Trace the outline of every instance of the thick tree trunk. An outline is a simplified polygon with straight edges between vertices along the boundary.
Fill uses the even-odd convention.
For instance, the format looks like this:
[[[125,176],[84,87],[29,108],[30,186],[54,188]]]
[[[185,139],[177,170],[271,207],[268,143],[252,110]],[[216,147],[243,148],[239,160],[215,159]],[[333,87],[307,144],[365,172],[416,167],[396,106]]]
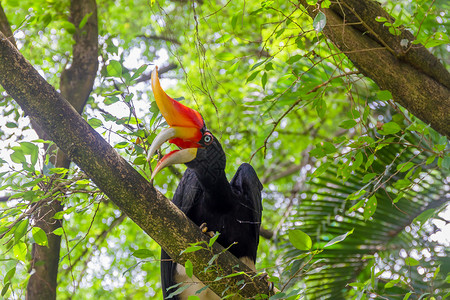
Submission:
[[[252,274],[251,270],[230,253],[215,243],[210,249],[180,254],[193,243],[209,240],[192,221],[187,218],[175,205],[160,193],[116,152],[75,110],[53,87],[49,85],[2,34],[0,34],[0,83],[5,89],[19,104],[25,112],[36,120],[42,128],[50,137],[94,182],[114,203],[151,237],[163,247],[165,251],[179,263],[183,264],[189,258],[194,266],[194,275],[204,282],[210,282],[211,289],[218,294],[231,295],[237,292],[245,298],[251,298],[260,293],[269,294],[267,281],[242,275],[215,281],[218,276],[223,276],[242,271]],[[218,268],[209,268],[207,273],[203,271],[215,254],[219,254],[216,259]]]
[[[450,137],[450,74],[440,62],[420,44],[413,45],[414,36],[406,30],[399,28],[401,34],[397,36],[392,35],[386,26],[375,21],[377,16],[381,16],[389,20],[394,20],[377,2],[369,0],[341,0],[336,4],[327,9],[320,8],[320,3],[316,6],[309,6],[305,0],[298,1],[306,8],[309,15],[313,18],[320,12],[324,13],[327,21],[323,32],[353,63],[363,74],[376,82],[381,89],[390,91],[394,100],[400,104],[417,117],[445,136]]]
[[[73,56],[71,66],[62,72],[60,87],[62,96],[80,113],[81,113],[92,89],[98,66],[98,36],[97,9],[95,0],[86,1],[75,0],[71,1],[71,11],[70,20],[78,29],[74,36]],[[34,216],[35,226],[42,228],[47,235],[48,241],[48,247],[33,244],[31,267],[34,272],[30,278],[27,287],[27,299],[56,299],[57,280],[60,252],[61,236],[51,233],[56,229],[62,226],[61,220],[56,220],[52,217],[63,208],[59,199],[53,198],[47,203],[43,203]],[[57,155],[51,161],[57,168],[70,168],[70,159],[58,148]],[[47,139],[47,134],[33,121],[34,127],[41,138]],[[83,28],[79,29],[79,24],[86,14],[92,14]]]

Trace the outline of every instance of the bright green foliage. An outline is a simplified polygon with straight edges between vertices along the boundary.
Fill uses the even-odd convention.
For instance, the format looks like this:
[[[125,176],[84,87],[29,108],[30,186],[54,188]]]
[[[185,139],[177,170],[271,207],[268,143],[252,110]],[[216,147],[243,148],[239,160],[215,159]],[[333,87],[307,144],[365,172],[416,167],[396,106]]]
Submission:
[[[296,229],[298,230],[291,230],[288,232],[289,238],[290,241],[293,246],[299,250],[310,250],[312,246],[312,242],[310,237],[306,234],[300,230]]]
[[[166,126],[153,99],[147,76],[157,63],[161,68],[172,62],[178,66],[162,76],[162,85],[170,96],[201,112],[209,128],[221,142],[227,155],[227,172],[229,180],[242,162],[252,162],[264,186],[262,227],[275,233],[270,241],[261,237],[257,269],[269,273],[270,279],[281,292],[270,299],[295,299],[300,295],[313,299],[365,299],[375,295],[391,299],[412,299],[443,296],[448,285],[448,249],[432,236],[441,230],[434,225],[448,222],[448,200],[450,161],[448,140],[394,103],[390,91],[381,91],[371,80],[366,78],[321,34],[326,22],[324,13],[311,20],[294,2],[284,1],[116,1],[98,0],[99,26],[99,73],[83,116],[147,179],[151,172],[146,160],[148,147],[160,129]],[[0,163],[0,195],[10,195],[9,201],[0,202],[0,268],[1,296],[6,299],[24,298],[33,242],[46,247],[48,237],[29,219],[33,205],[42,201],[61,201],[65,209],[53,217],[63,220],[63,227],[53,233],[62,236],[58,299],[156,299],[162,296],[159,280],[159,246],[119,211],[75,165],[68,170],[57,168],[48,159],[54,153],[48,142],[36,139],[24,114],[13,100],[0,90],[0,135],[3,147]],[[71,62],[74,27],[68,20],[70,1],[8,1],[1,2],[14,32],[20,52],[58,89],[61,71]],[[393,25],[377,18],[395,34],[404,25],[443,62],[448,61],[448,1],[384,1],[384,8],[397,19]],[[162,170],[153,184],[171,198],[185,166]],[[209,245],[193,245],[184,251],[198,251],[213,244],[217,235]],[[185,265],[190,275],[195,267],[188,261]],[[330,1],[319,1],[322,7],[329,7]],[[162,151],[166,154],[172,146],[163,146]]]

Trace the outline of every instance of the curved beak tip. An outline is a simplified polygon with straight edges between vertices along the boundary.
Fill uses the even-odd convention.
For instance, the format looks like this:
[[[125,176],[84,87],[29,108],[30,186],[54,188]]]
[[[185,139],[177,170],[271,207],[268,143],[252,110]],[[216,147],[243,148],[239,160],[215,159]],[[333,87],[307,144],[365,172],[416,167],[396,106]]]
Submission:
[[[163,169],[166,167],[177,164],[181,164],[190,162],[196,158],[197,154],[197,148],[186,148],[188,149],[176,150],[172,151],[164,156],[158,163],[152,173],[151,179],[153,179],[156,175],[158,173]]]

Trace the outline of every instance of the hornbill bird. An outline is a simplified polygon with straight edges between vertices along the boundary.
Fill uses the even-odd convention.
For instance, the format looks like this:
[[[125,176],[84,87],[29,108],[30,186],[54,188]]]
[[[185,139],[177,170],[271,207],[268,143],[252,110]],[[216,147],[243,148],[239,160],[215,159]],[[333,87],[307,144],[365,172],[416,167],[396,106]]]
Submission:
[[[246,163],[241,165],[229,183],[225,173],[226,157],[221,145],[214,135],[208,130],[202,117],[199,112],[187,107],[168,96],[161,87],[156,67],[151,76],[152,88],[157,105],[169,127],[161,131],[151,144],[148,154],[149,162],[159,147],[167,141],[178,146],[180,150],[175,150],[162,157],[153,172],[152,179],[162,169],[170,165],[184,163],[187,167],[173,197],[174,204],[179,208],[196,224],[205,232],[219,232],[218,243],[225,247],[229,247],[229,251],[254,271],[255,265],[262,211],[261,194],[262,186],[252,166]],[[209,289],[204,289],[199,295],[195,293],[205,286],[196,278],[189,278],[185,273],[184,267],[172,261],[166,252],[162,248],[161,253],[161,276],[164,299],[186,299],[190,295],[196,295],[203,299],[221,299]],[[179,286],[166,290],[181,282],[190,286],[179,295],[168,298],[171,292],[175,291]]]

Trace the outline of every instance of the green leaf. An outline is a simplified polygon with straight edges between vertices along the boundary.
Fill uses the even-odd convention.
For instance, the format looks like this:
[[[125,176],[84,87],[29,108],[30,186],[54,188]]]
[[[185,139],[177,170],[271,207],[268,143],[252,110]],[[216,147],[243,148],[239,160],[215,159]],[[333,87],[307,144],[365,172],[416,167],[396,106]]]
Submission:
[[[5,295],[7,292],[11,284],[9,281],[8,283],[6,283],[2,289],[1,294],[2,297],[5,296]]]
[[[63,28],[70,34],[72,35],[76,33],[77,29],[74,24],[68,21],[63,21],[62,25],[60,26]]]
[[[401,128],[397,123],[393,122],[389,122],[384,124],[383,123],[382,129],[377,131],[381,134],[384,135],[394,134],[402,130],[401,129]]]
[[[189,295],[187,299],[188,300],[200,300],[199,296],[193,295]]]
[[[93,13],[94,12],[89,12],[91,13],[87,13],[80,22],[79,27],[78,25],[79,29],[82,29],[85,25],[87,22],[89,18]]]
[[[369,174],[365,174],[362,180],[363,183],[367,183],[368,182],[372,179],[378,174],[374,173],[367,173]]]
[[[96,118],[91,118],[88,120],[88,124],[95,129],[96,128],[97,128],[103,125],[102,121]]]
[[[250,82],[250,81],[254,80],[259,73],[261,71],[256,71],[252,73],[247,79],[246,83]]]
[[[302,55],[296,54],[298,55],[296,55],[289,57],[289,59],[285,62],[290,65],[293,64],[298,61],[304,56]]]
[[[221,234],[218,232],[216,232],[213,237],[209,240],[208,246],[211,247],[212,247],[212,246],[215,242],[219,236]]]
[[[55,235],[61,236],[63,233],[63,228],[60,227],[60,228],[55,229],[53,232],[54,236]]]
[[[235,57],[232,53],[227,52],[223,52],[216,55],[216,59],[223,61],[230,61],[236,58]]]
[[[405,264],[409,266],[417,266],[419,263],[420,262],[415,259],[411,257],[407,257],[405,260]]]
[[[354,127],[355,125],[356,127],[357,122],[354,120],[346,120],[344,121],[338,126],[345,129],[349,129]]]
[[[62,168],[49,168],[49,170],[51,173],[52,174],[66,174],[69,170],[70,169]]]
[[[321,4],[321,7],[324,8],[329,8],[331,4],[331,1],[329,0],[323,0]]]
[[[122,91],[116,90],[109,92],[105,92],[101,94],[101,95],[105,97],[118,95],[122,94]]]
[[[446,155],[443,159],[441,166],[443,169],[450,170],[450,155]]]
[[[52,218],[54,219],[58,219],[57,220],[64,218],[63,217],[66,213],[66,211],[59,211],[55,213]]]
[[[38,158],[39,152],[39,147],[33,143],[29,142],[21,142],[20,144],[24,154],[26,155],[30,155],[31,159],[31,163],[33,167],[36,163]]]
[[[233,36],[229,34],[225,34],[223,35],[217,39],[216,40],[215,42],[218,43],[224,43],[228,41],[228,40]]]
[[[392,95],[390,91],[386,90],[382,90],[378,92],[377,91],[377,96],[378,100],[385,101],[392,99]]]
[[[324,142],[321,143],[322,147],[323,150],[325,154],[332,154],[336,152],[337,150],[336,148],[332,143],[324,141]]]
[[[354,228],[344,234],[338,236],[334,238],[325,245],[324,248],[325,248],[338,243],[341,242],[347,238],[347,236],[351,235],[353,233],[354,229]]]
[[[313,177],[317,177],[321,175],[323,173],[330,167],[331,163],[332,162],[324,162],[326,163],[322,163],[312,174]]]
[[[347,211],[347,213],[351,213],[351,212],[355,211],[363,206],[365,202],[365,199],[362,199],[360,200]]]
[[[143,165],[147,164],[147,160],[145,155],[139,155],[133,162],[134,165]]]
[[[269,300],[272,300],[285,299],[286,295],[284,292],[281,292],[277,293],[269,298]]]
[[[353,283],[348,283],[348,287],[349,286],[360,288],[364,288],[366,285],[365,283],[359,282],[351,282]]]
[[[126,148],[130,145],[129,142],[120,142],[116,144],[115,143],[114,148],[121,149]]]
[[[28,228],[29,220],[27,219],[23,220],[21,220],[16,226],[16,228],[14,232],[15,242],[17,243],[26,233]]]
[[[354,160],[352,164],[352,170],[355,170],[359,168],[363,161],[363,154],[359,151],[355,156]]]
[[[429,209],[424,211],[419,215],[415,218],[414,217],[413,223],[417,222],[420,223],[420,227],[421,226],[432,217],[433,217],[435,213],[435,209],[433,208]]]
[[[434,281],[437,277],[440,271],[440,264],[436,269],[433,275],[433,276]]]
[[[182,251],[181,251],[180,255],[184,253],[189,253],[198,251],[204,249],[202,246],[194,245],[195,246],[191,246]]]
[[[324,119],[326,114],[327,108],[326,100],[325,102],[321,97],[317,102],[316,106],[315,104],[316,111],[318,115],[321,119]]]
[[[140,66],[132,76],[130,79],[130,81],[135,80],[137,78],[147,69],[148,65],[147,64],[143,64],[145,65]]]
[[[236,61],[231,67],[227,69],[227,74],[233,74],[237,69],[239,65],[239,61]]]
[[[372,195],[366,203],[364,210],[363,216],[366,221],[375,213],[377,206],[377,200],[375,195]]]
[[[399,180],[398,180],[393,184],[395,188],[401,190],[408,187],[411,183],[411,181],[407,179],[401,179]]]
[[[310,250],[312,246],[312,241],[310,237],[305,233],[298,229],[294,229],[296,230],[289,230],[288,234],[290,242],[295,248],[306,251]]]
[[[373,162],[375,157],[374,154],[371,154],[368,158],[366,164],[365,163],[365,168],[366,170],[371,166]]]
[[[16,163],[21,164],[25,162],[26,162],[25,156],[24,155],[22,149],[16,149],[10,156],[11,160]]]
[[[182,292],[191,286],[190,284],[187,284],[183,285],[173,292],[169,294],[168,298],[170,299],[171,298],[174,296],[181,294]]]
[[[35,243],[41,246],[48,246],[48,241],[46,233],[41,228],[37,227],[33,227],[32,230],[33,240],[34,238]]]
[[[241,15],[241,13],[239,13],[235,14],[232,18],[231,23],[231,25],[234,31],[236,28],[236,27],[238,19]]]
[[[427,48],[434,47],[445,44],[449,44],[450,42],[450,38],[448,37],[448,33],[438,32],[436,32],[434,36],[434,38],[431,38],[427,40],[424,46]]]
[[[397,165],[397,171],[401,172],[405,172],[412,168],[415,164],[412,162],[407,162]]]
[[[368,191],[365,190],[359,190],[347,196],[347,200],[356,200],[360,198],[362,196]]]
[[[14,276],[16,271],[16,266],[15,266],[9,270],[6,274],[3,281],[4,281],[5,285],[8,281],[9,283]]]
[[[431,300],[435,300],[434,296],[433,298],[432,296],[431,298],[427,296],[430,296],[430,293],[425,293],[423,294],[417,299],[420,300],[424,299],[429,300],[427,299]],[[443,298],[446,299],[446,297]]]
[[[148,249],[138,249],[132,253],[133,256],[137,258],[144,259],[149,257],[153,257],[154,256],[152,251]]]
[[[374,259],[377,258],[373,255],[362,255],[364,256],[360,259],[365,260],[370,259]]]
[[[384,17],[378,16],[374,19],[378,22],[385,22],[388,20]]]
[[[108,65],[107,68],[107,72],[110,77],[116,77],[120,78],[122,75],[122,66],[119,61],[113,60],[111,60]]]
[[[404,300],[408,300],[409,298],[413,293],[414,292],[409,292],[406,294],[405,295],[403,299]]]
[[[13,122],[7,122],[6,125],[7,128],[16,128],[18,127],[17,123]]]
[[[17,242],[13,247],[13,254],[15,258],[25,263],[26,261],[27,247],[25,243],[23,242]]]
[[[187,259],[185,263],[185,267],[186,275],[190,278],[192,278],[193,274],[193,266],[192,262],[188,259],[188,261]]]
[[[320,32],[321,32],[326,25],[326,21],[327,22],[325,14],[321,12],[319,12],[314,19],[313,23],[313,27],[315,31]]]
[[[263,88],[264,90],[268,79],[267,78],[267,73],[265,72],[263,72],[263,74],[261,78],[261,84]]]
[[[386,283],[384,287],[387,289],[388,288],[390,288],[394,286],[399,282],[400,282],[400,278],[394,280],[390,280],[390,281]]]

